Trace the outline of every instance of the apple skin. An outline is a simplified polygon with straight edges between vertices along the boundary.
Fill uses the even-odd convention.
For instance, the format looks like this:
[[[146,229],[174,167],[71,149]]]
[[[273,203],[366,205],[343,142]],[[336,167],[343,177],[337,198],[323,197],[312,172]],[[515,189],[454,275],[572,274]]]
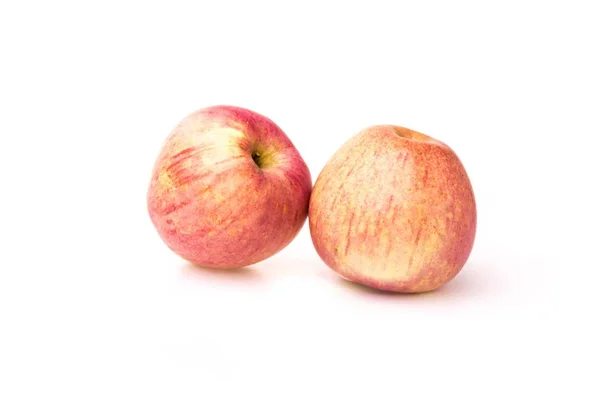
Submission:
[[[309,223],[312,240],[319,255],[329,267],[348,280],[385,291],[418,293],[437,289],[457,275],[467,261],[474,243],[476,228],[476,204],[470,180],[458,156],[445,144],[428,136],[406,128],[390,125],[379,125],[365,129],[345,143],[330,159],[318,177],[311,196],[309,211]]]
[[[273,255],[288,245],[298,233],[306,220],[312,183],[310,173],[300,154],[285,133],[270,119],[247,109],[230,106],[213,106],[196,111],[182,120],[167,138],[156,161],[147,195],[147,203],[150,219],[166,245],[179,256],[197,265],[215,268],[237,268],[256,263]]]

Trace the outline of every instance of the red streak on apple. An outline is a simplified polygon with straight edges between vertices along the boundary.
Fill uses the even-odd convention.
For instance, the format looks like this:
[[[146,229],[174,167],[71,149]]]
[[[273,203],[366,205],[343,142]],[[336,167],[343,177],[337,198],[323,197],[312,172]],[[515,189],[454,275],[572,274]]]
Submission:
[[[451,280],[465,265],[473,246],[476,229],[476,204],[470,180],[459,158],[447,145],[424,134],[397,126],[384,125],[367,128],[352,138],[335,153],[318,177],[310,199],[309,222],[312,239],[318,253],[327,265],[346,279],[382,290],[401,292],[422,292],[436,289]]]
[[[170,249],[185,259],[202,266],[217,268],[235,268],[253,264],[269,257],[286,247],[295,237],[306,220],[312,181],[308,168],[292,142],[272,120],[252,111],[234,106],[214,106],[194,112],[179,123],[165,141],[155,164],[147,196],[148,211],[151,219],[160,236]]]

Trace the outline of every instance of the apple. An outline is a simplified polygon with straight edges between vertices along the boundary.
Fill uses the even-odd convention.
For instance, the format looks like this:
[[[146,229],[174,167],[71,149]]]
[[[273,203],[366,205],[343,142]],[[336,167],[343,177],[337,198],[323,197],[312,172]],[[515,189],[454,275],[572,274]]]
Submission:
[[[309,224],[312,240],[319,255],[329,267],[348,280],[385,291],[417,293],[434,290],[445,284],[458,274],[468,259],[474,243],[476,227],[476,206],[472,185],[463,165],[453,150],[445,144],[424,134],[402,127],[390,125],[379,125],[365,129],[349,140],[333,155],[317,178],[311,197],[309,209]]]
[[[197,265],[215,268],[237,268],[256,263],[273,255],[288,245],[298,233],[306,220],[312,183],[309,170],[296,148],[283,131],[270,119],[250,110],[232,106],[213,106],[196,111],[182,120],[166,139],[155,163],[147,195],[147,203],[150,219],[162,239],[173,252]]]

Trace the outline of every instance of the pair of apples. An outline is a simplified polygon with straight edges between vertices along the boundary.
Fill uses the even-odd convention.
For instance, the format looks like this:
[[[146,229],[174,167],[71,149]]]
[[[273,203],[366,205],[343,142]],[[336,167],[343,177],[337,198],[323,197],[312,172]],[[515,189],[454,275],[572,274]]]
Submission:
[[[286,134],[270,119],[247,109],[229,106],[214,106],[194,112],[180,122],[166,140],[155,163],[147,198],[149,215],[161,238],[173,252],[199,266],[218,268],[239,268],[259,262],[282,250],[295,238],[308,216],[312,241],[319,255],[327,265],[346,279],[382,290],[401,292],[423,292],[433,290],[448,282],[462,269],[473,247],[476,228],[476,206],[471,183],[459,158],[447,145],[426,135],[405,128],[388,125],[371,126],[354,136],[335,153],[321,172],[313,188],[310,173],[304,160]]]

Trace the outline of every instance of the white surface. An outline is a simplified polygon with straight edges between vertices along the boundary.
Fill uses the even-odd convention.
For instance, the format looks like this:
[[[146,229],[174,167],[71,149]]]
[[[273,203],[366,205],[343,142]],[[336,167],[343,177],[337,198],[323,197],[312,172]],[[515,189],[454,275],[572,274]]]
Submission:
[[[0,399],[190,399],[437,398],[453,395],[471,399],[538,398],[552,393],[564,398],[597,398],[598,346],[599,213],[598,174],[599,95],[598,24],[593,2],[401,2],[272,2],[165,2],[160,6],[139,2],[6,2],[0,4],[0,166],[2,173],[0,213]],[[315,179],[329,157],[350,136],[370,124],[393,123],[421,131],[447,142],[462,158],[475,189],[479,212],[477,241],[468,264],[455,280],[437,292],[419,296],[385,295],[346,283],[324,266],[311,245],[307,226],[289,247],[264,263],[230,274],[192,268],[165,248],[146,215],[145,193],[156,154],[170,129],[190,111],[213,104],[238,104],[269,116],[285,130],[306,160]]]

